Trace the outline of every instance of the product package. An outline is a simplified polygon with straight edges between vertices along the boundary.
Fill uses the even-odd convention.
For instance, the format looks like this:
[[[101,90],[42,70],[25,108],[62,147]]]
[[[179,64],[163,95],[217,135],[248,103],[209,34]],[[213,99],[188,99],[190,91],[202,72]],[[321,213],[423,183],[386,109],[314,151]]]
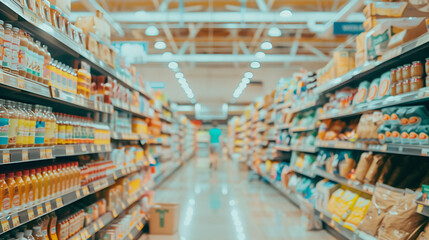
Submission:
[[[357,228],[363,219],[368,209],[370,204],[370,200],[363,197],[359,197],[349,216],[347,218],[343,226],[353,231]]]

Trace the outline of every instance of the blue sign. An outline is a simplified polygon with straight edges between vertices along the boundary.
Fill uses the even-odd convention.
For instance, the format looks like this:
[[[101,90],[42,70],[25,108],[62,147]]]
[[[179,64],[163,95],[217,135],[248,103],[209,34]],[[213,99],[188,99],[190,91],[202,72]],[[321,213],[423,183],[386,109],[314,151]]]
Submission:
[[[156,89],[164,89],[166,87],[166,83],[164,82],[149,82],[151,87],[151,88]]]
[[[124,41],[121,41],[117,42],[112,42],[112,45],[118,49],[121,56],[124,57],[125,61],[128,63],[142,62],[144,60],[144,56],[146,56],[147,55],[148,43],[143,41],[129,41],[131,42]]]
[[[361,22],[334,22],[333,29],[334,36],[335,35],[357,35],[363,32],[364,32],[363,23]]]

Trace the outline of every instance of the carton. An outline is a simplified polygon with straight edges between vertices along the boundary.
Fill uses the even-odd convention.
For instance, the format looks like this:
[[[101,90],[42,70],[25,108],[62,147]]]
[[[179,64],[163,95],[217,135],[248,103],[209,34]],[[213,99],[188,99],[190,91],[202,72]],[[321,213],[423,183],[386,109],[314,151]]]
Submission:
[[[94,34],[99,38],[106,43],[110,43],[111,34],[109,25],[103,17],[103,15],[100,11],[96,11],[96,16],[80,17],[78,17],[75,23],[75,26],[82,29],[87,36],[90,32]]]
[[[406,2],[372,2],[364,8],[363,12],[366,18],[374,17],[381,18],[389,18],[410,17],[423,17],[427,16],[427,13],[422,12],[417,9],[412,5]]]
[[[180,217],[180,210],[178,204],[156,203],[150,208],[150,213],[149,228],[150,234],[154,234],[171,235],[176,233],[178,229],[178,225]]]
[[[50,4],[55,6],[61,10],[66,16],[70,16],[71,14],[71,0],[49,0]]]

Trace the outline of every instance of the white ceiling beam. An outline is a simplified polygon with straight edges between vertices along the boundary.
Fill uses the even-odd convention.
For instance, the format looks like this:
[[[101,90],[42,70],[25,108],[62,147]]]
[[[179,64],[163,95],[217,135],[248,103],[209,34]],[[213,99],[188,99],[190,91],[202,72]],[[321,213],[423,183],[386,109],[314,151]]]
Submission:
[[[185,53],[189,45],[190,41],[191,40],[195,38],[199,31],[203,26],[202,22],[201,24],[200,22],[199,24],[195,26],[194,24],[190,24],[189,27],[189,32],[188,41],[185,41],[182,45],[179,51],[178,52],[180,55]]]
[[[243,53],[248,55],[251,54],[246,45],[242,40],[241,42],[240,40],[239,45]]]
[[[254,61],[265,62],[308,62],[326,62],[326,60],[314,55],[296,55],[296,56],[277,54],[267,54],[263,59],[259,59],[253,54],[249,55],[245,54],[231,55],[233,54],[192,54],[178,55],[176,54],[171,57],[167,58],[160,54],[151,54],[147,56],[146,62],[164,63],[172,61],[181,62],[219,63],[226,62],[248,62]],[[140,62],[134,62],[134,64],[140,64]]]
[[[116,30],[119,35],[120,36],[124,36],[124,32],[120,24],[116,21],[115,20],[113,16],[108,12],[95,0],[83,0],[82,2],[86,8],[93,12],[89,12],[90,15],[88,16],[93,16],[95,11],[100,11],[103,15],[105,20]]]
[[[281,18],[278,12],[250,12],[246,11],[245,13],[237,12],[188,12],[182,16],[181,12],[147,12],[140,16],[136,16],[134,12],[116,12],[110,14],[113,19],[121,23],[154,23],[152,22],[175,23],[180,22],[183,17],[183,22],[192,22],[196,23],[200,22],[207,23],[239,23],[243,22],[248,23],[259,23],[264,22],[269,23],[273,22],[282,23],[299,23],[306,22],[310,19],[317,19],[318,22],[327,22],[339,14],[336,12],[295,12],[292,18]],[[363,13],[351,13],[346,20],[353,21],[364,21],[365,19]],[[71,20],[75,20],[79,16],[84,16],[89,14],[86,12],[76,12],[72,14]]]
[[[210,24],[210,27],[214,28],[233,29],[252,29],[259,28],[261,24],[251,23],[242,24],[240,23],[219,23],[217,24]],[[307,29],[309,25],[305,24],[275,24],[269,26],[275,26],[279,28],[280,29],[290,30],[291,29]],[[160,28],[162,24],[156,24],[158,23],[153,24],[149,23],[144,23],[142,24],[123,24],[123,28],[126,29],[145,29],[149,26],[156,26]],[[179,24],[173,24],[171,23],[167,25],[170,28],[183,28],[185,27]],[[192,23],[187,23],[190,24]]]
[[[302,29],[300,29],[296,31],[295,35],[295,39],[293,43],[292,44],[290,54],[291,56],[295,57],[297,53],[299,46],[299,42],[301,37],[302,31]],[[284,66],[288,67],[290,64],[290,62],[286,62],[286,65]]]
[[[256,0],[257,5],[259,9],[263,12],[268,12],[269,10],[268,6],[267,5],[264,0]]]
[[[326,55],[321,51],[310,44],[308,43],[303,43],[302,45],[307,49],[313,53],[317,56],[321,58],[323,58],[327,60],[328,61],[330,60],[329,56]]]
[[[178,52],[178,48],[176,42],[175,43],[174,38],[167,24],[163,24],[163,28],[164,32],[166,35],[170,45],[171,45],[172,48],[175,54],[176,53]]]
[[[192,43],[190,51],[192,55],[196,55],[196,48],[195,43]],[[195,62],[190,62],[190,65],[193,69],[195,66]]]
[[[167,10],[168,8],[168,6],[171,0],[163,0],[160,5],[158,9],[158,11],[161,11],[162,12]]]
[[[267,24],[261,23],[257,29],[254,34],[250,45],[252,46],[255,45],[256,41],[257,43],[259,39],[262,35],[265,29],[266,25]],[[253,52],[256,51],[257,48],[256,45]]]
[[[156,9],[158,9],[160,5],[159,2],[159,0],[152,0],[153,3]]]

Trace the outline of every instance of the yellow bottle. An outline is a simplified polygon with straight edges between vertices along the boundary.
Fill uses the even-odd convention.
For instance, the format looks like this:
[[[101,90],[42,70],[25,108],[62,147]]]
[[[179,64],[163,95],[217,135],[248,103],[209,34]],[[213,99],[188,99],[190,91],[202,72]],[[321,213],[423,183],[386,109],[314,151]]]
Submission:
[[[59,193],[63,194],[64,192],[65,194],[66,188],[65,190],[65,185],[64,181],[66,180],[64,169],[65,164],[59,164],[57,171],[57,172],[59,176]]]
[[[30,199],[32,198],[34,203],[38,201],[39,197],[39,191],[40,185],[36,175],[36,169],[31,169],[30,173],[31,185],[29,194],[32,193],[32,197],[29,196],[29,202],[31,205]]]
[[[7,182],[9,189],[9,199],[11,200],[10,203],[10,209],[15,212],[19,205],[19,198],[18,187],[15,180],[14,175],[14,173],[8,173],[6,182]]]
[[[78,162],[74,162],[74,169],[73,167],[74,175],[74,179],[75,179],[74,183],[73,188],[77,188],[80,187],[80,170],[78,166]]]
[[[20,103],[19,102],[16,106],[16,108],[18,115],[17,137],[17,147],[24,147],[26,144],[26,138],[27,134],[26,129],[26,112],[21,108],[22,104]]]
[[[22,177],[22,171],[17,171],[16,173],[15,180],[18,190],[18,209],[21,209],[25,203],[25,201],[24,199],[28,198],[27,197],[25,193],[25,183]]]
[[[66,173],[66,177],[65,186],[66,191],[70,191],[72,189],[72,185],[74,181],[73,176],[73,170],[71,168],[71,163],[68,163],[66,169],[65,168]]]
[[[48,171],[47,167],[43,167],[42,171],[43,179],[43,186],[44,192],[42,196],[42,200],[44,200],[50,197],[51,196],[51,192],[50,177],[48,173]]]
[[[48,197],[53,197],[55,194],[56,186],[56,182],[54,180],[54,174],[52,168],[53,170],[52,166],[49,166],[48,169],[49,181],[48,179],[49,189],[48,193],[49,193]]]
[[[37,118],[34,112],[32,111],[30,103],[25,105],[29,116],[29,131],[28,142],[28,146],[30,146],[31,147],[35,145],[35,140],[36,124]]]
[[[43,200],[44,200],[45,193],[45,189],[44,178],[42,173],[42,169],[41,168],[37,168],[36,172],[36,176],[38,181],[38,196],[37,201],[40,202]]]
[[[30,175],[30,171],[28,170],[24,170],[23,175],[23,180],[25,185],[24,198],[24,206],[27,206],[32,204],[34,200],[34,192],[32,182]]]
[[[8,215],[10,212],[10,205],[11,207],[10,201],[11,203],[10,198],[9,187],[5,179],[6,179],[6,175],[4,174],[0,174],[0,215]]]
[[[58,170],[58,166],[56,165],[54,165],[53,168],[54,179],[55,185],[55,193],[56,195],[60,195],[61,193],[61,183],[62,185],[60,177]]]

